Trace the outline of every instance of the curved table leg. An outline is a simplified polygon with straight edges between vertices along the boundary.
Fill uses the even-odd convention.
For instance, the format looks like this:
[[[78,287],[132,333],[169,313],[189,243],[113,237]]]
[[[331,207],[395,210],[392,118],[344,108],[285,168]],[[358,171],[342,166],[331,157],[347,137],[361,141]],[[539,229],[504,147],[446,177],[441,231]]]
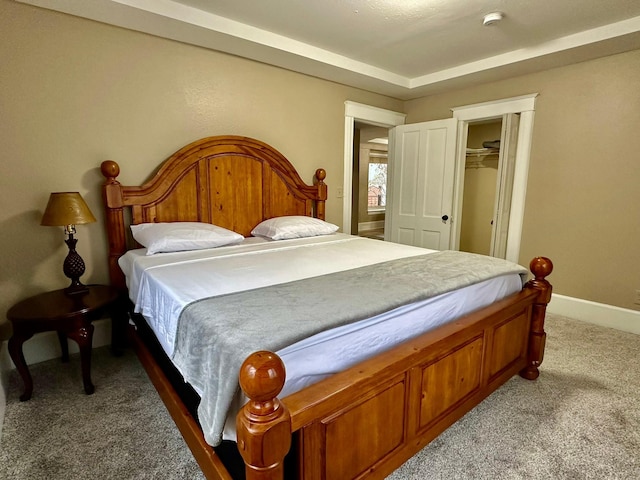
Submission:
[[[25,341],[32,337],[32,334],[24,335],[14,332],[14,335],[8,340],[8,348],[11,358],[23,380],[25,388],[23,394],[19,397],[21,401],[26,401],[31,398],[33,390],[33,381],[27,366],[22,350],[22,346]]]
[[[69,357],[68,344],[67,337],[65,333],[61,331],[57,331],[57,333],[59,341],[61,348],[62,355],[61,359],[63,363],[65,363],[69,362]]]
[[[95,388],[90,379],[92,339],[94,327],[89,321],[88,324],[75,331],[68,332],[68,337],[77,342],[80,350],[82,375],[85,393],[88,395],[94,394]]]

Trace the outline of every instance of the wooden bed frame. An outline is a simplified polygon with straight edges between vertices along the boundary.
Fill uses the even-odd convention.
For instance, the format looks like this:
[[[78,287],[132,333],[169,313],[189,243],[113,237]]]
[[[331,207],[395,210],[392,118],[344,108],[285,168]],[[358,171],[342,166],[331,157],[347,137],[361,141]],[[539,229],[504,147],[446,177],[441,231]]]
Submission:
[[[284,475],[284,458],[288,451],[295,477],[307,480],[326,480],[356,478],[384,478],[515,374],[531,380],[538,377],[545,344],[544,318],[552,287],[545,278],[553,269],[550,259],[536,256],[529,265],[534,276],[520,292],[427,333],[278,401],[285,375],[281,360],[272,352],[255,352],[245,362],[240,373],[240,384],[250,400],[238,416],[238,448],[246,465],[247,480],[281,480]],[[125,280],[116,260],[130,248],[136,247],[127,225],[148,222],[198,221],[213,223],[248,236],[252,228],[264,219],[284,215],[307,215],[324,219],[327,190],[324,170],[317,169],[313,186],[305,184],[289,161],[269,145],[250,138],[234,136],[207,137],[186,146],[167,159],[153,178],[141,186],[124,187],[116,180],[120,170],[117,162],[103,161],[101,170],[106,179],[103,188],[109,246],[109,270],[112,284],[126,291]],[[141,361],[207,478],[232,479],[216,451],[205,442],[200,426],[146,346],[135,332],[131,338]]]

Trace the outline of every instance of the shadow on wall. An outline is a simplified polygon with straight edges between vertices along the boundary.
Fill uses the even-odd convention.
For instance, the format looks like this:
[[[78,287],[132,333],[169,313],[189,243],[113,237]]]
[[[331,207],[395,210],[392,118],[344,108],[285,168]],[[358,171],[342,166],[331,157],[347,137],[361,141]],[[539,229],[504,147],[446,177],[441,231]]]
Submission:
[[[62,268],[68,249],[64,242],[66,238],[63,227],[45,227],[40,225],[50,193],[54,191],[79,191],[97,220],[95,223],[77,226],[77,250],[85,262],[86,270],[80,281],[86,284],[108,282],[107,255],[107,242],[104,224],[104,210],[102,200],[102,186],[104,179],[100,171],[100,161],[96,158],[88,158],[79,168],[83,171],[80,179],[52,180],[52,185],[36,185],[32,194],[35,208],[26,210],[0,222],[0,227],[4,233],[1,243],[2,253],[0,260],[0,341],[8,339],[11,334],[11,327],[6,318],[6,311],[15,303],[25,298],[46,291],[68,287],[70,281],[64,274]]]
[[[84,198],[96,219],[96,223],[80,226],[79,237],[79,245],[86,254],[82,253],[86,266],[86,271],[81,280],[85,283],[109,284],[108,267],[108,246],[105,222],[105,214],[102,196],[102,188],[105,179],[100,170],[100,162],[96,162],[96,166],[86,171],[81,180],[81,190]]]
[[[12,236],[4,245],[2,264],[0,271],[0,341],[7,339],[10,334],[6,325],[6,313],[12,304],[25,297],[47,289],[46,282],[41,273],[44,264],[52,260],[59,260],[61,278],[65,278],[61,268],[67,246],[63,243],[64,237],[61,229],[39,226],[43,211],[34,209],[19,214],[0,223],[0,229]]]

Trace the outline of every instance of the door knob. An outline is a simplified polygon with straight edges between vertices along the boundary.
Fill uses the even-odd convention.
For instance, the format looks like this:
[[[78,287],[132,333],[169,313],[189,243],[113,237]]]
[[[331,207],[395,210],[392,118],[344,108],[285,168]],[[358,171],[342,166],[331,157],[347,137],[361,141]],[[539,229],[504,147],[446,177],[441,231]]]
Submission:
[[[444,214],[446,215],[444,215],[441,217],[443,222],[443,223],[447,224],[446,223],[449,218],[448,215]]]

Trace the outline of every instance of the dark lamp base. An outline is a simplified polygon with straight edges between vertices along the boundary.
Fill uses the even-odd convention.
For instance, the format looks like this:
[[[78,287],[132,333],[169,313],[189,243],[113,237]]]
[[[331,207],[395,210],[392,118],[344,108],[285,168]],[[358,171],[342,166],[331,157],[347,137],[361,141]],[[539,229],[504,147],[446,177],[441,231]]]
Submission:
[[[63,264],[63,271],[66,276],[72,280],[70,286],[65,289],[65,294],[69,295],[73,295],[85,293],[89,291],[88,287],[81,283],[79,279],[85,272],[85,265],[83,260],[76,251],[75,248],[77,241],[73,236],[73,234],[69,234],[69,238],[65,242],[69,248],[69,252]]]

